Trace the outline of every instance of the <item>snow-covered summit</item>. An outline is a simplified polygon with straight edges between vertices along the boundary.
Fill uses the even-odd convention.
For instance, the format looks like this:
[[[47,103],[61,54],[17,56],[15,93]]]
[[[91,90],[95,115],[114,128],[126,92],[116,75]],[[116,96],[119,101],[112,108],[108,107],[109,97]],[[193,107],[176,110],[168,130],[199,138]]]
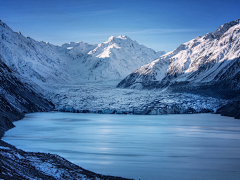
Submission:
[[[128,75],[131,72],[135,70],[139,67],[156,59],[166,52],[162,51],[157,52],[152,49],[139,44],[135,41],[126,36],[119,36],[117,37],[111,36],[108,40],[100,44],[88,53],[88,56],[82,61],[85,66],[85,71],[83,74],[84,77],[89,80],[118,79],[122,79]]]
[[[112,42],[121,42],[121,40],[133,41],[132,40],[132,39],[125,35],[122,35],[115,37],[111,35],[108,40],[103,42],[105,44]]]

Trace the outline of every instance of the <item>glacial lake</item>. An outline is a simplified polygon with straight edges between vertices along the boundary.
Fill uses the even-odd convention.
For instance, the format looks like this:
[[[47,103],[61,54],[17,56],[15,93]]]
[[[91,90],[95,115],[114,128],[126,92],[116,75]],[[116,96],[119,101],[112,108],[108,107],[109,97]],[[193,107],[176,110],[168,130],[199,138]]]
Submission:
[[[121,115],[99,114],[84,114],[53,112],[37,113],[27,114],[23,120],[15,122],[16,127],[8,131],[3,138],[3,140],[25,151],[46,152],[57,154],[78,165],[94,172],[104,174],[144,180],[193,179],[217,180],[224,179],[240,179],[240,120],[213,114],[171,115]]]

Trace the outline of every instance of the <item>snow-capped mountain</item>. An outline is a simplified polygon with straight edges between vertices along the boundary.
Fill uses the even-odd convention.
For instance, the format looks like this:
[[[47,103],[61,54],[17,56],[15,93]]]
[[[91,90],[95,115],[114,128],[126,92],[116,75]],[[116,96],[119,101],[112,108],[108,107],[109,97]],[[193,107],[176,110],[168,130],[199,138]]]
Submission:
[[[119,83],[118,87],[142,88],[165,87],[164,85],[184,83],[182,84],[190,83],[191,86],[196,85],[198,86],[204,83],[214,83],[234,81],[235,82],[239,82],[240,78],[240,19],[238,19],[229,23],[226,23],[213,32],[201,37],[200,36],[192,40],[181,45],[176,49],[162,56],[158,59],[141,67],[132,73]]]
[[[67,66],[61,60],[56,50],[56,47],[48,43],[42,42],[38,42],[29,37],[25,37],[19,32],[14,32],[4,23],[0,21],[0,36],[1,34],[0,43],[0,48],[1,57],[4,63],[12,70],[21,74],[24,78],[32,80],[36,82],[65,82],[68,78],[68,73],[62,67]]]
[[[163,51],[159,51],[157,52],[151,49],[139,44],[135,41],[131,40],[128,36],[121,36],[115,37],[111,36],[108,40],[100,44],[93,50],[88,53],[89,56],[84,63],[88,69],[85,74],[87,79],[95,80],[108,79],[122,79],[126,77],[130,73],[135,70],[139,67],[145,64],[150,62],[166,53]]]
[[[0,48],[0,52],[2,59],[6,65],[23,76],[27,80],[31,79],[38,84],[43,82],[52,83],[68,83],[70,82],[75,83],[88,80],[109,80],[122,79],[140,66],[141,66],[152,61],[165,53],[164,51],[156,52],[153,50],[137,43],[126,36],[115,37],[111,36],[108,40],[100,44],[93,44],[93,45],[81,42],[75,43],[73,42],[64,44],[61,46],[56,46],[46,42],[39,42],[29,37],[25,37],[19,32],[15,32],[0,20]]]

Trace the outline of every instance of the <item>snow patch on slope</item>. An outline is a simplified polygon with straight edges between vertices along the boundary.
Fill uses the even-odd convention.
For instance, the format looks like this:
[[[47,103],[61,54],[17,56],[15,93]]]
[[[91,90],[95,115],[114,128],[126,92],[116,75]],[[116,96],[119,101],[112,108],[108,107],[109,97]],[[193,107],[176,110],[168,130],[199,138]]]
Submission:
[[[134,88],[134,84],[140,79],[146,83],[153,81],[157,81],[161,82],[162,80],[166,79],[172,82],[190,81],[191,82],[208,82],[221,80],[225,79],[229,79],[236,76],[239,72],[240,44],[240,19],[227,23],[219,27],[215,32],[209,33],[204,36],[199,36],[192,40],[181,45],[176,49],[162,56],[157,60],[149,64],[142,66],[127,77],[120,83],[120,87],[128,87],[132,85]]]

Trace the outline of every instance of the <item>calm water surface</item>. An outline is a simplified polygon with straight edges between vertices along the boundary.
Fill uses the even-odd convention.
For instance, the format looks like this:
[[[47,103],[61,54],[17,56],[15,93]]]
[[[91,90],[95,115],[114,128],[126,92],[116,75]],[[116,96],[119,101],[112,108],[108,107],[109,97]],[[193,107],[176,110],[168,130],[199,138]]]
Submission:
[[[27,114],[23,120],[14,123],[17,127],[8,131],[2,139],[26,151],[45,152],[54,153],[64,157],[74,163],[82,167],[95,172],[107,175],[113,175],[144,180],[177,179],[240,179],[240,121],[232,118],[209,114],[183,115],[130,115],[86,114],[63,113],[57,112],[50,112],[46,113],[37,113]]]

